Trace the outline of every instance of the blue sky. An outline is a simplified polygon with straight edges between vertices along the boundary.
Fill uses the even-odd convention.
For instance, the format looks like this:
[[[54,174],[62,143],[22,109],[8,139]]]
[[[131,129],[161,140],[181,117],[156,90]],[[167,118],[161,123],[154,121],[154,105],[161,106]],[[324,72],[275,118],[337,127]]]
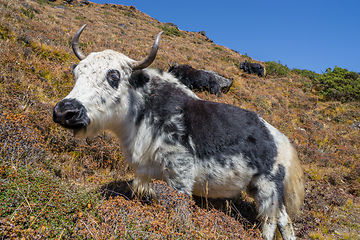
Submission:
[[[177,25],[181,30],[192,31],[205,31],[207,36],[215,43],[237,51],[242,54],[246,54],[254,59],[262,61],[279,61],[290,68],[306,69],[320,73],[324,72],[327,68],[341,67],[351,71],[360,72],[360,0],[341,1],[324,0],[306,0],[300,1],[286,0],[259,0],[255,1],[249,0],[214,1],[216,0],[198,1],[183,0],[179,1],[165,0],[89,0],[98,3],[110,3],[136,6],[136,8],[161,22],[171,22]]]

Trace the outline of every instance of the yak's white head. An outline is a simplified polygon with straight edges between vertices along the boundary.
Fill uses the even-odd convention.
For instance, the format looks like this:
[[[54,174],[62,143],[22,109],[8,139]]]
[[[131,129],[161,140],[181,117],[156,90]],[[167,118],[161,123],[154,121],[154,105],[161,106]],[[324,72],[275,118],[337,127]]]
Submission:
[[[154,61],[159,45],[160,38],[162,31],[157,35],[152,48],[148,56],[144,59],[140,61],[136,61],[118,52],[111,50],[105,50],[101,52],[94,52],[85,57],[79,49],[78,44],[79,37],[86,25],[84,25],[76,33],[73,40],[72,45],[75,55],[81,60],[79,64],[74,67],[75,85],[72,91],[54,107],[53,114],[53,120],[62,126],[73,130],[76,135],[84,137],[100,133],[107,129],[108,126],[116,127],[116,124],[122,122],[120,118],[125,116],[128,110],[129,78],[134,70],[146,68]]]

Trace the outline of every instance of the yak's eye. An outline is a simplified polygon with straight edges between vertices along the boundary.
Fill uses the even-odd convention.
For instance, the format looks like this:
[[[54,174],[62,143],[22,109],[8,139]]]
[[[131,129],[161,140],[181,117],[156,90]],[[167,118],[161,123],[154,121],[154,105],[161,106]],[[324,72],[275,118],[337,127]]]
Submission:
[[[118,70],[114,70],[112,69],[108,71],[106,77],[108,82],[112,88],[117,89],[119,84],[120,78],[120,74]]]

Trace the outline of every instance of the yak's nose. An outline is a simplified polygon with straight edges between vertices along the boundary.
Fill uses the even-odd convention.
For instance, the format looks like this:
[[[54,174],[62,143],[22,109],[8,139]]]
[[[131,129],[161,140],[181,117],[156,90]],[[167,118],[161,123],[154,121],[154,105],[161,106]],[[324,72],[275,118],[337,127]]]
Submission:
[[[54,108],[53,113],[53,121],[67,128],[75,129],[78,128],[86,128],[90,122],[90,120],[87,115],[86,112],[87,112],[85,108],[80,102],[75,99],[65,99],[56,104]]]

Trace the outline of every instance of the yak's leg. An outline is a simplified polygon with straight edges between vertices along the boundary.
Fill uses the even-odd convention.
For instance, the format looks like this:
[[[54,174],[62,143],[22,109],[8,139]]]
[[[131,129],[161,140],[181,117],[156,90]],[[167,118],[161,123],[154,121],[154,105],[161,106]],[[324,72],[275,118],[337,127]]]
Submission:
[[[164,162],[164,174],[163,178],[167,183],[171,187],[177,190],[178,192],[186,194],[189,197],[178,203],[175,207],[175,211],[178,212],[178,216],[185,221],[190,214],[189,209],[189,201],[186,199],[190,199],[193,190],[194,182],[194,160],[193,156],[186,151],[181,153],[175,152],[171,152],[166,155],[166,159]]]
[[[272,240],[274,236],[276,228],[276,218],[274,217],[265,217],[265,219],[263,223],[262,232],[263,237],[268,240]]]
[[[253,196],[257,204],[258,210],[260,215],[264,221],[262,231],[263,237],[269,240],[273,239],[275,232],[277,226],[281,233],[284,240],[289,240],[296,239],[294,232],[292,227],[291,220],[286,211],[284,204],[284,196],[283,196],[285,187],[282,178],[279,177],[277,178],[270,176],[261,175],[256,177],[252,180],[251,185],[249,189],[250,194]]]
[[[293,229],[291,220],[288,214],[287,214],[285,206],[283,205],[278,214],[277,225],[280,232],[284,240],[294,240],[296,239],[295,234]]]
[[[191,203],[187,200],[191,198],[194,182],[194,171],[193,158],[187,154],[174,154],[168,158],[165,165],[164,174],[164,179],[168,184],[168,185],[172,187],[181,193],[185,194],[189,197],[182,200],[184,201],[179,202],[174,206],[174,210],[181,221],[187,222],[190,214],[189,207],[189,203]]]
[[[193,157],[187,153],[181,154],[177,154],[168,154],[165,162],[163,179],[168,183],[168,185],[172,187],[180,192],[184,193],[190,197],[192,193],[194,182],[194,166]]]
[[[277,218],[279,198],[278,197],[277,184],[269,179],[270,178],[264,175],[260,175],[262,176],[257,176],[252,180],[251,185],[248,190],[250,194],[254,199],[257,205],[259,215],[263,221],[262,230],[262,234],[264,238],[268,240],[272,240],[274,236],[277,224]]]

